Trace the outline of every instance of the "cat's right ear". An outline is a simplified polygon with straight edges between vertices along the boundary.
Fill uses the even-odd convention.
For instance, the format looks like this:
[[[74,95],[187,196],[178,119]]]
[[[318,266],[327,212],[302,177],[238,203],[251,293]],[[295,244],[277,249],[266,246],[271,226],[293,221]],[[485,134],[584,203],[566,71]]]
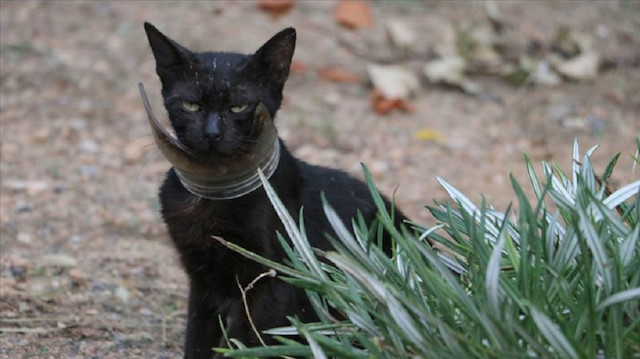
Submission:
[[[176,67],[181,67],[186,65],[190,62],[191,52],[166,36],[150,23],[146,22],[145,21],[144,26],[150,46],[156,60],[156,73],[161,76],[165,74],[169,71],[175,70]]]

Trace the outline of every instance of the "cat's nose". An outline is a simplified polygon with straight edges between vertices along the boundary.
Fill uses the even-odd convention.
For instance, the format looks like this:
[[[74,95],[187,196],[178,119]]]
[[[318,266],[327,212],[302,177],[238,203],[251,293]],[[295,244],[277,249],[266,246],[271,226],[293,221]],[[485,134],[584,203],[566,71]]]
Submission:
[[[217,141],[221,138],[223,133],[222,130],[222,122],[218,114],[212,113],[207,118],[204,128],[203,132],[204,136],[208,139]]]

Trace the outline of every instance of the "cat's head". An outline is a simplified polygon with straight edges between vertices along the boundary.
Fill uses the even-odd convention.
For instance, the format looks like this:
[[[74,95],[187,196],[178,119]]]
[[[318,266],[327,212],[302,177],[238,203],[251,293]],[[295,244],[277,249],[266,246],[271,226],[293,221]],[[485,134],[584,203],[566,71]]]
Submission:
[[[288,28],[276,34],[252,55],[218,52],[192,52],[164,35],[151,24],[145,23],[145,30],[156,61],[156,71],[162,83],[162,93],[171,123],[179,140],[197,156],[204,158],[215,156],[234,156],[250,150],[256,139],[254,113],[259,103],[264,103],[273,118],[279,108],[282,98],[282,90],[289,73],[289,68],[295,47],[296,33],[293,28]]]

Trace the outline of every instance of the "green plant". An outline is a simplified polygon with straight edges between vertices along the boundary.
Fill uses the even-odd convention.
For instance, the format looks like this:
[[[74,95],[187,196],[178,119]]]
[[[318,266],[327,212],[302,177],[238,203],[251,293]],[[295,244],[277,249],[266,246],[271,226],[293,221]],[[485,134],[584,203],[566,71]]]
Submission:
[[[283,280],[306,289],[320,319],[318,323],[302,323],[291,317],[291,327],[268,330],[281,343],[270,347],[218,349],[233,357],[293,355],[298,356],[353,358],[620,358],[640,357],[640,346],[640,181],[633,182],[610,194],[606,184],[615,166],[618,156],[611,161],[601,176],[595,174],[590,159],[594,147],[580,160],[577,141],[574,145],[572,171],[568,177],[556,166],[543,163],[543,176],[537,176],[528,157],[526,163],[536,199],[532,202],[527,199],[519,183],[512,177],[511,182],[517,201],[518,211],[498,212],[484,203],[478,208],[451,184],[438,179],[454,202],[449,204],[437,203],[427,208],[441,224],[430,229],[412,223],[402,228],[394,227],[391,213],[387,212],[366,168],[365,176],[379,210],[378,222],[368,227],[359,217],[352,221],[350,229],[340,221],[328,203],[324,201],[325,212],[336,233],[335,251],[323,252],[310,248],[302,223],[296,224],[263,177],[265,188],[286,229],[291,245],[280,235],[281,242],[290,257],[286,265],[272,262],[220,239],[225,245],[277,271]],[[390,258],[374,245],[385,230],[394,240],[395,254]],[[431,245],[437,242],[444,249],[436,252]],[[336,310],[344,319],[331,316]]]

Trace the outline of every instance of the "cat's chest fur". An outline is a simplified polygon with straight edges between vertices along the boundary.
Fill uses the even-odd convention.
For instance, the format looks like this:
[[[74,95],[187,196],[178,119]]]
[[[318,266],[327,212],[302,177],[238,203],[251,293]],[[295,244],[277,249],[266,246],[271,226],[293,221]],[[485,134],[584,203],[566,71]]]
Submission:
[[[282,231],[282,226],[267,200],[266,195],[257,191],[243,198],[217,201],[200,198],[188,192],[180,183],[174,171],[170,170],[164,183],[160,190],[160,197],[163,217],[174,245],[179,253],[181,261],[191,281],[207,287],[226,297],[235,297],[239,294],[236,284],[236,275],[241,282],[246,284],[250,277],[259,275],[260,266],[228,249],[218,242],[215,237],[219,237],[270,259],[281,259],[282,252],[275,237],[277,229]]]

